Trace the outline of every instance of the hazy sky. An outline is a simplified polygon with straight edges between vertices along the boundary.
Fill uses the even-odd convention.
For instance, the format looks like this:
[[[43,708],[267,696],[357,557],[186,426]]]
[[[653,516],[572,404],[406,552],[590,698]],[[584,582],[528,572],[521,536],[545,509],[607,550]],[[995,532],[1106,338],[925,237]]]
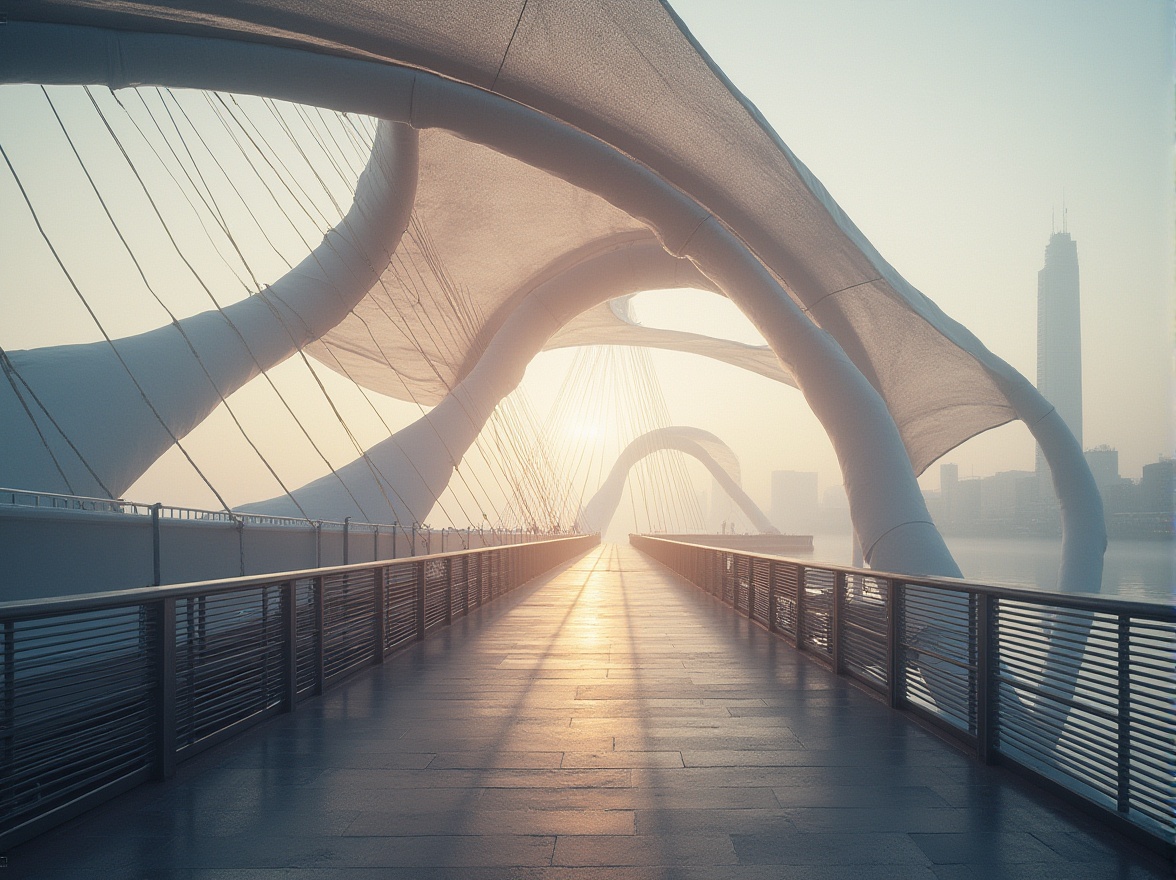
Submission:
[[[1173,291],[1172,4],[1158,0],[952,3],[908,0],[739,1],[679,0],[673,4],[706,50],[759,109],[894,267],[1032,381],[1035,375],[1036,281],[1051,229],[1061,227],[1063,195],[1081,266],[1086,446],[1106,443],[1119,448],[1122,473],[1138,478],[1140,466],[1174,450],[1172,378]],[[798,392],[753,375],[686,355],[654,353],[673,422],[709,429],[724,439],[742,459],[745,487],[766,509],[770,470],[819,470],[822,488],[841,483],[832,449]],[[704,293],[641,296],[636,315],[646,323],[754,341],[754,334],[730,304]],[[0,95],[0,135],[8,145],[24,139],[24,162],[71,164],[64,145],[37,134],[48,118],[40,94],[27,90]],[[1033,467],[1032,440],[1019,422],[970,442],[943,460],[958,462],[963,476]],[[64,324],[45,325],[46,301],[19,298],[11,273],[5,291],[0,343],[11,348],[61,341]],[[208,504],[193,476],[165,461],[127,494],[136,499]],[[572,355],[560,352],[540,356],[525,385],[542,413]],[[7,267],[37,244],[28,230],[5,233],[0,255]],[[238,502],[259,496],[227,471],[221,476]],[[204,450],[214,471],[235,454],[210,440]],[[144,313],[127,312],[121,333],[160,323]],[[358,416],[357,433],[375,442],[381,430],[371,417]],[[17,319],[46,326],[49,336],[16,334]],[[227,420],[221,414],[192,439],[196,448]],[[2,174],[0,192],[6,215],[17,196]],[[932,466],[923,485],[938,486],[938,466]],[[405,421],[415,415],[407,406],[396,411]],[[77,248],[100,246],[79,236]]]
[[[1061,226],[1063,197],[1079,254],[1083,328],[1085,445],[1109,444],[1119,449],[1122,473],[1138,478],[1141,465],[1173,452],[1172,381],[1173,287],[1173,5],[1163,0],[951,3],[916,0],[712,3],[707,0],[679,0],[673,4],[704,47],[901,274],[1032,380],[1036,377],[1036,279],[1051,230]],[[755,380],[738,400],[718,401],[737,421],[721,434],[743,454],[752,493],[766,501],[765,470],[819,469],[823,486],[839,481],[831,452],[804,415],[771,413],[757,428],[742,402],[765,390]],[[1034,467],[1028,431],[1018,423],[971,442],[943,459],[960,463],[962,475]],[[811,452],[785,440],[761,448],[760,438],[794,432],[793,418],[815,437]],[[727,377],[717,368],[708,372],[718,386],[705,393],[693,382],[691,394],[717,401]],[[933,465],[923,484],[938,486],[938,467]],[[657,321],[682,320],[682,311],[665,312]]]

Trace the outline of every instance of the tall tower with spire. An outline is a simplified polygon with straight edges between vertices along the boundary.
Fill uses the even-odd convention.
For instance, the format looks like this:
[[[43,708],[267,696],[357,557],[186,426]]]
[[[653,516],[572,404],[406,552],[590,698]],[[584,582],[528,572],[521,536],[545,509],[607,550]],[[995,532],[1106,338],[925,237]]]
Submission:
[[[1081,446],[1083,437],[1079,272],[1076,243],[1069,234],[1063,213],[1063,230],[1052,234],[1045,251],[1045,265],[1038,273],[1037,352],[1037,388],[1055,407]],[[1038,448],[1036,463],[1039,478],[1049,477],[1043,454]]]

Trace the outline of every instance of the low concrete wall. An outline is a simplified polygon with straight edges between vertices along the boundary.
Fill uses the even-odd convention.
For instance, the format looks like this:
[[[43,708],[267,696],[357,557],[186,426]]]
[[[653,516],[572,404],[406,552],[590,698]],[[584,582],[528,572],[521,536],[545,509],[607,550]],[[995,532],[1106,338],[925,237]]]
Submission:
[[[181,583],[361,562],[489,546],[500,543],[500,534],[473,530],[415,531],[389,526],[353,525],[344,530],[343,524],[301,525],[160,517],[159,522],[160,584]],[[0,602],[149,586],[155,582],[153,518],[139,514],[61,508],[0,505]]]

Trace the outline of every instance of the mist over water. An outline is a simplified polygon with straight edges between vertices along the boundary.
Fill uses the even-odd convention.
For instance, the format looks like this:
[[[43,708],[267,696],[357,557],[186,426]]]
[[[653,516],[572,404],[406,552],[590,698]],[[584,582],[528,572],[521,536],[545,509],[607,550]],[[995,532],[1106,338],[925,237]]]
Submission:
[[[945,540],[968,580],[987,584],[1056,591],[1061,557],[1061,541],[1036,538],[949,537]],[[1176,543],[1169,541],[1119,540],[1110,542],[1105,556],[1102,594],[1131,600],[1170,603],[1176,600]],[[814,536],[813,560],[838,564],[850,564],[852,560],[852,542],[849,534],[819,534]]]

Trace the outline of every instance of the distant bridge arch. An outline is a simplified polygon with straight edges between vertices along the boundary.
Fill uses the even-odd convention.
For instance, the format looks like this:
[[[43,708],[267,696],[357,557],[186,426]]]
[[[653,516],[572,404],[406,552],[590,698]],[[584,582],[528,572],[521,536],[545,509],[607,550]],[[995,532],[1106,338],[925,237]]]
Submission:
[[[739,463],[732,450],[713,433],[690,426],[671,426],[650,431],[636,438],[622,451],[603,484],[583,510],[577,524],[581,531],[603,533],[615,514],[620,502],[623,489],[631,469],[643,459],[660,451],[676,450],[691,456],[703,464],[726,493],[762,534],[780,534],[763,512],[742,489]]]

